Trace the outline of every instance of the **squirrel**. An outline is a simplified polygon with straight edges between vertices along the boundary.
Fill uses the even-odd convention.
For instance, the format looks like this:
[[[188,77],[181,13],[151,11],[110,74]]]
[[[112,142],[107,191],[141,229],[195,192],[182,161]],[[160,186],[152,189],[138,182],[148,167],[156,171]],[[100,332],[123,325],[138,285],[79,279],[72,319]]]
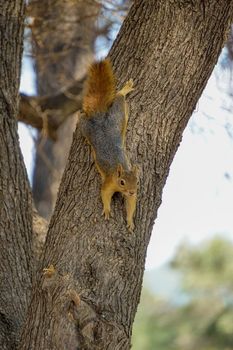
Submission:
[[[80,127],[83,135],[91,146],[96,167],[102,178],[101,196],[103,205],[103,212],[105,219],[109,219],[111,200],[114,193],[119,192],[124,196],[126,204],[127,220],[127,226],[132,233],[134,227],[133,218],[136,207],[137,191],[137,167],[130,165],[126,154],[125,143],[126,133],[129,111],[124,97],[133,90],[133,83],[132,79],[128,81],[120,91],[116,92],[116,80],[110,60],[108,58],[101,61],[93,63],[89,69],[83,95],[83,99],[82,110],[80,118]]]

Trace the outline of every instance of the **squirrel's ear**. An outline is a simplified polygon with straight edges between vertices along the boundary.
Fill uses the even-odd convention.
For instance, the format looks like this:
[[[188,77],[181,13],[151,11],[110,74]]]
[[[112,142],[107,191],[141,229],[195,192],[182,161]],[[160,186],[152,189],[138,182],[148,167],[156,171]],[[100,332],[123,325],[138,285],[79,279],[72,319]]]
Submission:
[[[118,164],[117,169],[117,175],[120,179],[121,175],[122,177],[123,169],[121,164]]]

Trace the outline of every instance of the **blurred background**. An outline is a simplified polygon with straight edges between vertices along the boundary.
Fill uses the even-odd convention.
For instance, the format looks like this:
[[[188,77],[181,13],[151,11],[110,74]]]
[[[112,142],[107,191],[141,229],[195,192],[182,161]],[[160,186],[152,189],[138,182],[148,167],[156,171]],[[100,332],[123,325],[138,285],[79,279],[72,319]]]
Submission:
[[[163,195],[163,199],[153,231],[148,250],[142,295],[133,330],[133,350],[197,350],[228,350],[233,349],[233,191],[233,95],[232,91],[233,31],[231,31],[225,47],[184,133],[182,142],[172,164]],[[20,142],[32,189],[36,208],[42,217],[49,219],[53,209],[59,184],[65,165],[77,116],[69,114],[63,121],[60,116],[65,114],[61,106],[48,107],[53,98],[60,94],[72,102],[76,97],[69,88],[85,78],[87,65],[95,59],[106,56],[126,14],[130,8],[131,0],[76,1],[72,0],[34,0],[28,3],[25,33],[25,40],[20,91],[22,104],[28,102],[34,114],[42,119],[42,127],[33,128],[23,115],[23,108],[19,130]],[[50,122],[54,133],[50,133]]]

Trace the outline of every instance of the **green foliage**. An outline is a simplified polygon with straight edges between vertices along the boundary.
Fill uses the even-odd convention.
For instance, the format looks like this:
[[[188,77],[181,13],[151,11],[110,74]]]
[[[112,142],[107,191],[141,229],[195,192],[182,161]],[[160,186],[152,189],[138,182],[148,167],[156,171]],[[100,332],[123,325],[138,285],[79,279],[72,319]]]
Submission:
[[[233,290],[233,246],[231,242],[218,237],[199,247],[192,247],[185,245],[181,246],[178,251],[171,265],[184,273],[184,287],[190,292],[194,292],[196,291],[208,293],[224,293],[230,296]]]
[[[233,350],[233,299],[232,295],[233,283],[233,244],[220,238],[216,238],[211,241],[196,247],[184,246],[180,247],[171,265],[173,268],[177,269],[183,273],[183,289],[190,294],[189,302],[181,306],[169,304],[169,302],[158,298],[152,295],[145,289],[143,291],[139,308],[134,325],[132,350]]]
[[[148,291],[144,288],[142,292],[142,302],[140,303],[134,326],[133,339],[133,350],[153,350],[151,349],[161,350],[165,349],[163,344],[171,344],[175,338],[176,331],[174,326],[167,329],[167,319],[169,314],[169,318],[175,322],[175,316],[173,308],[166,302],[153,297]],[[166,348],[168,350],[171,348]]]

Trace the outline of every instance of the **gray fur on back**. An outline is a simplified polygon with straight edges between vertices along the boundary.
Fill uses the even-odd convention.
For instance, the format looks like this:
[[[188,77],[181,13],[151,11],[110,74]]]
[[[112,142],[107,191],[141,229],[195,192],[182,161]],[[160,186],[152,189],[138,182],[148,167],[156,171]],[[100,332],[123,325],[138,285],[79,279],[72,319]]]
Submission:
[[[125,119],[124,112],[124,98],[120,96],[116,98],[113,104],[110,108],[106,113],[96,113],[95,115],[88,117],[83,114],[80,120],[80,126],[83,136],[87,138],[95,150],[97,162],[101,168],[106,173],[108,173],[110,169],[116,168],[118,164],[121,164],[125,170],[129,170],[128,162],[125,156],[124,148],[122,142],[122,134],[121,136],[123,120]]]

